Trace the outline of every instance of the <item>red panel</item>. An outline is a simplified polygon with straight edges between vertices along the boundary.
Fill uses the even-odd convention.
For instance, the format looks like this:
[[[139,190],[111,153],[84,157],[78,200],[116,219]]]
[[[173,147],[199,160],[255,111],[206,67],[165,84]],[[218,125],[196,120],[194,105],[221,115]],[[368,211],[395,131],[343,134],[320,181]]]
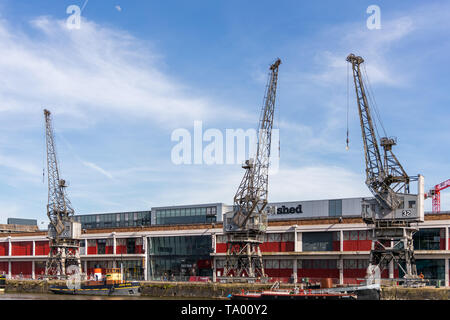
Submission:
[[[127,252],[127,247],[125,246],[116,246],[116,254],[126,254]]]
[[[35,265],[35,274],[36,278],[43,277],[41,276],[45,275],[45,266],[41,266]]]
[[[333,241],[332,244],[332,250],[335,251],[340,251],[340,241]]]
[[[295,247],[295,246],[294,242],[287,242],[286,245],[286,251],[291,252],[293,252]]]
[[[8,256],[8,252],[9,244],[8,242],[3,242],[1,243],[0,244],[0,256]]]
[[[113,254],[113,246],[106,246],[105,249],[105,254]]]
[[[8,274],[9,270],[8,269],[8,262],[0,262],[0,274]]]
[[[359,240],[358,243],[358,251],[370,251],[371,249],[372,240]]]
[[[279,269],[278,276],[281,277],[290,277],[292,274],[292,268],[288,269]]]
[[[440,250],[445,250],[445,238],[440,238]]]
[[[270,277],[278,277],[279,275],[279,270],[281,269],[265,269],[265,273]]]
[[[216,243],[216,253],[225,253],[227,248],[227,247],[226,243]],[[262,248],[263,245],[260,246],[261,250],[262,251],[263,251]]]
[[[346,240],[348,241],[344,241],[344,251],[358,251],[358,240]]]
[[[21,256],[32,255],[32,242],[30,241],[26,241],[28,242],[12,242],[12,255],[15,256]]]
[[[135,248],[135,253],[140,254],[144,253],[143,245],[136,245]]]
[[[35,255],[48,255],[49,251],[49,241],[36,241],[35,244]]]
[[[87,255],[88,253],[88,255],[91,254],[91,255],[93,254],[97,254],[97,248],[96,246],[94,247],[88,247]]]
[[[32,272],[32,262],[30,261],[26,262],[11,262],[11,273],[13,276],[16,275],[31,276]]]

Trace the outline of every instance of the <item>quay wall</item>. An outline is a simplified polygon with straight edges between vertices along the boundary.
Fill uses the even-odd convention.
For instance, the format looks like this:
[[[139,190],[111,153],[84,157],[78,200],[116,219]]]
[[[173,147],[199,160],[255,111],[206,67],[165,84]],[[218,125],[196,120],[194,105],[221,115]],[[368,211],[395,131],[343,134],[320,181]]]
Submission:
[[[232,293],[238,293],[243,290],[248,291],[268,290],[272,284],[258,284],[236,283],[230,284],[216,283],[178,282],[148,282],[141,282],[141,291],[143,296],[162,297],[199,298],[221,299],[225,298]],[[450,300],[450,287],[437,288],[433,287],[415,288],[393,287],[382,287],[381,300]],[[55,284],[64,285],[65,281],[24,280],[23,280],[6,280],[5,292],[24,293],[50,293],[49,286]],[[279,288],[293,288],[293,284],[282,284]]]

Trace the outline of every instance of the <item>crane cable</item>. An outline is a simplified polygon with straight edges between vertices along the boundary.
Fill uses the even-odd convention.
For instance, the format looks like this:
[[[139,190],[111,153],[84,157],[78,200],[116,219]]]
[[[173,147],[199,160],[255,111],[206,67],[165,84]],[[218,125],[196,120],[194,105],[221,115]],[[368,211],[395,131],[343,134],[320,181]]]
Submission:
[[[349,150],[349,64],[347,64],[347,126],[346,131],[347,135],[346,144],[346,150]]]
[[[383,131],[385,137],[387,137],[386,129],[385,128],[381,119],[380,113],[371,86],[370,81],[368,77],[365,65],[363,65],[364,78],[363,81],[364,81],[367,88],[368,88],[367,93],[368,96],[371,101],[372,108],[374,111],[379,123],[380,124]],[[378,135],[379,136],[377,125],[375,120],[374,124]],[[365,82],[364,79],[368,79]]]

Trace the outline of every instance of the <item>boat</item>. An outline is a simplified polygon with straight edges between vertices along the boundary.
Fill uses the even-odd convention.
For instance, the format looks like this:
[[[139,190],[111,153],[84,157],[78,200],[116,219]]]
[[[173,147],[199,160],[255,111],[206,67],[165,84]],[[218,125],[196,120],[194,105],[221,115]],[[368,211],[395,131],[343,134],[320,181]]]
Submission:
[[[139,282],[133,281],[124,281],[119,268],[112,268],[110,269],[106,269],[106,274],[104,279],[102,279],[102,269],[94,269],[96,280],[94,281],[87,281],[73,288],[66,285],[53,285],[48,288],[52,293],[59,294],[88,295],[126,296],[140,296],[141,294],[140,286]]]
[[[259,292],[243,291],[241,293],[231,294],[227,296],[233,300],[380,300],[381,292],[380,284],[368,284],[355,286],[337,287],[325,287],[314,289],[310,288],[302,289],[295,287],[292,289],[279,289],[279,283],[275,283],[270,290],[263,291]]]
[[[6,282],[6,276],[4,275],[0,275],[0,293],[4,293],[5,292]]]

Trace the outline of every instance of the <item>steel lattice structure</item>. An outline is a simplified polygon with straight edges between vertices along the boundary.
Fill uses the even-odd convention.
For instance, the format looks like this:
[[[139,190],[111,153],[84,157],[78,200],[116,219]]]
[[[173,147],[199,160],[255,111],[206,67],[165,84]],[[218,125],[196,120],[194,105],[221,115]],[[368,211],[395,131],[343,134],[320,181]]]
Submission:
[[[245,277],[247,278],[265,277],[261,252],[259,246],[262,242],[261,235],[265,233],[267,226],[267,215],[266,210],[268,195],[268,177],[270,161],[271,142],[278,76],[278,70],[282,60],[278,59],[270,66],[270,73],[258,127],[256,155],[255,159],[247,160],[243,166],[245,173],[235,195],[232,216],[225,219],[224,230],[227,234],[227,258],[223,276]]]
[[[405,278],[410,279],[418,278],[415,264],[413,242],[413,235],[418,229],[412,226],[409,217],[415,208],[413,202],[417,207],[417,213],[421,208],[421,200],[416,204],[415,199],[421,198],[410,194],[409,183],[417,179],[423,186],[423,177],[411,177],[407,175],[404,169],[392,151],[392,147],[397,144],[395,138],[381,137],[380,144],[383,149],[383,155],[380,151],[368,101],[360,66],[365,60],[361,57],[350,54],[347,58],[347,62],[351,63],[364,146],[366,170],[366,185],[375,197],[375,201],[363,201],[363,220],[372,227],[373,240],[370,258],[370,267],[375,266],[383,270],[393,260],[405,274]],[[411,209],[404,209],[407,199]]]
[[[53,127],[50,111],[44,110],[46,129],[47,172],[48,178],[48,197],[47,212],[50,222],[48,229],[50,244],[50,249],[46,265],[46,276],[55,276],[61,278],[67,277],[66,270],[69,265],[76,265],[81,272],[81,263],[79,253],[79,241],[77,235],[79,228],[79,224],[73,222],[74,211],[65,191],[66,187],[65,180],[60,179],[57,160]]]
[[[438,213],[441,211],[440,192],[445,189],[450,187],[450,179],[447,180],[437,185],[432,189],[431,189],[427,195],[425,196],[433,198],[432,199],[432,212],[434,213]]]

